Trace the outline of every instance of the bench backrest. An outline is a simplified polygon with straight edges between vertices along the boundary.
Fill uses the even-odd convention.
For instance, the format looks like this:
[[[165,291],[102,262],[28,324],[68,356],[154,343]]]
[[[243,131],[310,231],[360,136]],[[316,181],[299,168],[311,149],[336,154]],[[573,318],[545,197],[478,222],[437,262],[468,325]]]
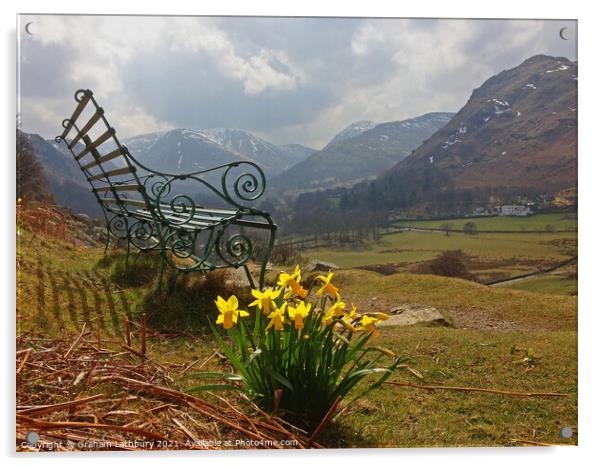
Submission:
[[[138,174],[135,166],[130,158],[127,147],[121,144],[117,138],[115,129],[111,127],[104,114],[104,110],[99,106],[91,90],[77,90],[74,97],[78,103],[71,117],[63,121],[63,133],[55,138],[57,143],[64,142],[83,172],[91,186],[93,192],[104,210],[109,213],[127,216],[136,209],[151,209],[151,203],[142,181],[145,177]]]

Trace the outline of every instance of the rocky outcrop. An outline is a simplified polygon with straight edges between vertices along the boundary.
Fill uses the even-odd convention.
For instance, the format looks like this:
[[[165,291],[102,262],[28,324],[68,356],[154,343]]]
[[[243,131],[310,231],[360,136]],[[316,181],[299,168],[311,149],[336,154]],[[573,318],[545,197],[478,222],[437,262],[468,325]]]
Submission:
[[[379,326],[409,326],[419,324],[429,326],[435,326],[448,327],[452,326],[451,322],[445,318],[441,312],[435,307],[413,304],[406,304],[394,308],[389,311],[391,315],[388,320],[381,322]]]

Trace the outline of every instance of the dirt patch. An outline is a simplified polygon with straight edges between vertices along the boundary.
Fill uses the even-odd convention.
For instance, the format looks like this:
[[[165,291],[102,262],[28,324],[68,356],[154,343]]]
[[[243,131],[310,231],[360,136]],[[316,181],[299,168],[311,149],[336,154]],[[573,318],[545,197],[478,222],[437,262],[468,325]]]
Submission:
[[[549,245],[559,249],[562,254],[570,255],[574,255],[577,249],[577,239],[562,238],[543,242],[540,244]]]
[[[497,319],[493,318],[484,311],[474,310],[449,310],[448,313],[452,316],[456,328],[463,329],[492,330],[515,330],[520,329],[525,330],[529,330],[528,326],[509,320]]]
[[[398,264],[377,264],[361,266],[355,268],[365,270],[378,273],[385,276],[392,275],[396,273],[400,272],[400,267],[404,267],[407,263],[402,263]]]

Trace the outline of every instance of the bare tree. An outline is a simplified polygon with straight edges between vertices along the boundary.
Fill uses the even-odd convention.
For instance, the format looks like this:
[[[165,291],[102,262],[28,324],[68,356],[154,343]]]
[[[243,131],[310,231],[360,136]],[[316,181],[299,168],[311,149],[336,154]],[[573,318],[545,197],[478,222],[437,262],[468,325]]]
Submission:
[[[17,130],[16,139],[16,197],[27,200],[43,200],[49,198],[46,179],[43,166],[39,161],[33,147],[25,135],[19,130]]]
[[[444,222],[446,223],[441,224],[440,228],[444,231],[446,236],[449,236],[450,231],[452,228],[452,224],[448,222]]]

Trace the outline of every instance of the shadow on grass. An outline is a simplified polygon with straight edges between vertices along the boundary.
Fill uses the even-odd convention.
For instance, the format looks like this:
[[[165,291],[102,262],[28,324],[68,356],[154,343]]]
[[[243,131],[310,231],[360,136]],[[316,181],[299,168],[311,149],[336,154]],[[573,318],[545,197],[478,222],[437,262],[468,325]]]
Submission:
[[[127,291],[128,296],[122,292],[117,295],[124,313],[131,319],[136,320],[145,312],[148,328],[165,333],[197,333],[206,334],[208,330],[208,318],[214,321],[217,315],[214,301],[219,296],[226,298],[233,294],[237,296],[242,308],[251,301],[250,291],[232,280],[228,270],[223,269],[203,274],[193,272],[189,273],[178,272],[166,267],[160,288],[158,284],[161,258],[157,254],[149,253],[128,261],[126,266],[125,254],[121,252],[113,252],[97,262],[94,268],[98,275],[104,274],[108,283],[112,283]],[[128,302],[128,298],[132,299],[131,307]]]
[[[315,440],[322,445],[328,448],[381,448],[384,446],[378,443],[377,439],[365,436],[351,428],[335,421],[328,424]]]
[[[202,275],[193,273],[189,274],[174,272],[168,272],[160,292],[155,286],[136,304],[136,313],[146,312],[149,327],[165,332],[176,332],[207,333],[208,327],[208,319],[215,320],[217,313],[214,301],[220,296],[226,299],[231,295],[236,295],[242,308],[251,301],[250,292],[229,279],[229,274],[227,270],[219,270]]]
[[[94,270],[103,269],[105,270],[107,280],[123,288],[134,287],[140,287],[149,285],[159,274],[161,259],[159,255],[151,253],[143,254],[132,254],[127,262],[125,253],[118,251],[114,251],[100,259],[95,265]]]

